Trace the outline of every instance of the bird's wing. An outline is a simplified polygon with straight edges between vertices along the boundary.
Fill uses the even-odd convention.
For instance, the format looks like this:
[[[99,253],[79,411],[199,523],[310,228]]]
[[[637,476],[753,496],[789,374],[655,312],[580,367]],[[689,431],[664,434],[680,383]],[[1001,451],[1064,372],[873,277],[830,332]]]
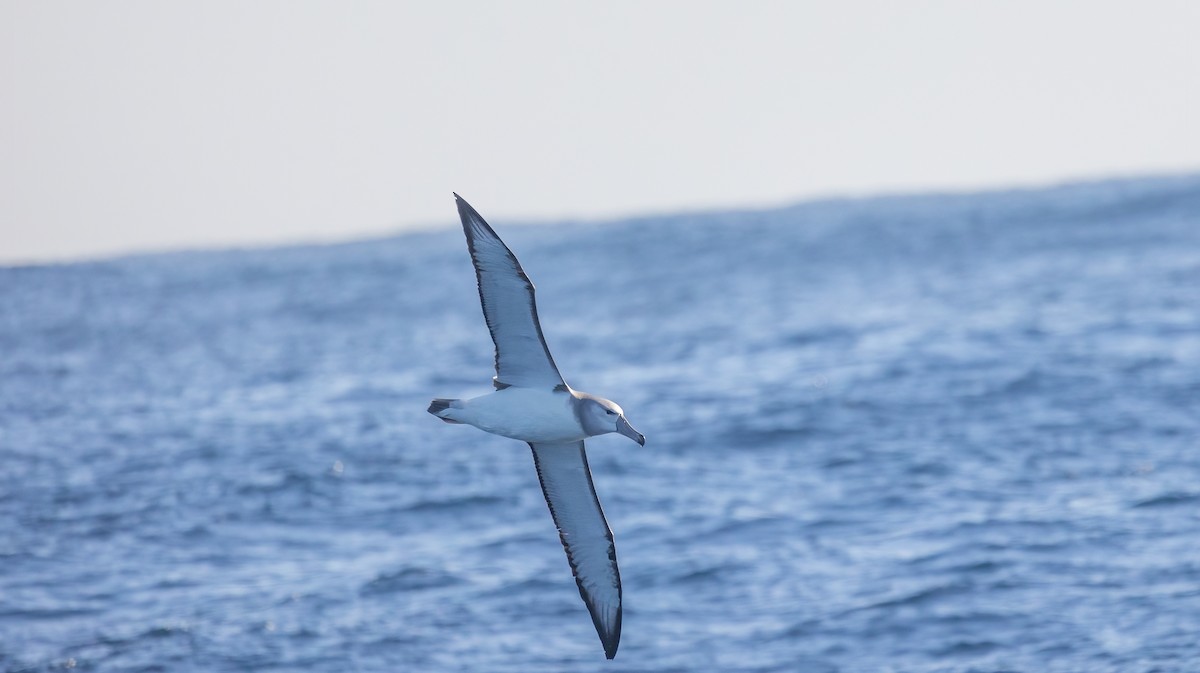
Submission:
[[[622,613],[621,601],[622,591],[613,538],[596,495],[586,457],[583,441],[558,444],[530,443],[542,489],[558,530],[581,595],[590,613],[608,659],[615,657],[620,637]]]
[[[564,383],[545,342],[539,322],[535,301],[535,289],[515,256],[474,208],[455,193],[458,209],[477,277],[479,293],[485,319],[495,345],[496,388],[512,386],[543,388],[553,388]]]

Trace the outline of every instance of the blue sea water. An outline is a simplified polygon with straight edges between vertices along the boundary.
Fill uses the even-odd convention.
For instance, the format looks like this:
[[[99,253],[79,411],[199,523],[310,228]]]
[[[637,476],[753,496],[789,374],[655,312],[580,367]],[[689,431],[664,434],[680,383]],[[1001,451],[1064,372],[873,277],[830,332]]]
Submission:
[[[441,422],[424,412],[429,399],[490,391],[492,354],[461,232],[454,228],[347,245],[142,256],[87,263],[0,269],[0,671],[320,671],[1135,672],[1200,671],[1200,175],[1080,184],[1040,190],[829,201],[778,209],[541,226],[494,222],[538,286],[543,327],[559,365],[572,386],[616,399],[648,440],[644,449],[616,435],[590,440],[588,458],[617,543],[625,594],[624,631],[616,661],[607,662],[569,571],[524,444]]]

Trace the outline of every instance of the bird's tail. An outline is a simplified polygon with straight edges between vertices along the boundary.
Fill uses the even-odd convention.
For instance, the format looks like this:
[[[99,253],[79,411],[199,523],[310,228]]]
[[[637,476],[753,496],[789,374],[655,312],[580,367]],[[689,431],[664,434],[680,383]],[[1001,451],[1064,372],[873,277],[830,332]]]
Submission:
[[[462,422],[449,417],[453,409],[461,407],[461,401],[454,399],[449,399],[437,398],[432,401],[427,409],[428,413],[433,414],[445,422],[450,423],[459,424]]]

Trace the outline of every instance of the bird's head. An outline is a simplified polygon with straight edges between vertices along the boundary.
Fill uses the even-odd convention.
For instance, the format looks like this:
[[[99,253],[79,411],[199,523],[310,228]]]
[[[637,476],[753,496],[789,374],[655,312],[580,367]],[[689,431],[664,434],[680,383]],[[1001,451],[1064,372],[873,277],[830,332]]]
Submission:
[[[616,432],[621,434],[644,446],[646,437],[634,429],[626,419],[620,406],[609,400],[585,393],[575,393],[578,402],[576,407],[580,422],[586,432],[591,436]]]

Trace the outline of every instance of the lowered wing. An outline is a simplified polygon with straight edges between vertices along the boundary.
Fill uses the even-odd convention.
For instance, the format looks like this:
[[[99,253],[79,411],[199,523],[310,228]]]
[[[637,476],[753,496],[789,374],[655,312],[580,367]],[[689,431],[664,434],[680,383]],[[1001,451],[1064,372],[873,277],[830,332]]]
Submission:
[[[622,592],[613,538],[596,495],[586,457],[583,441],[560,444],[530,444],[542,489],[558,530],[581,595],[588,609],[608,659],[614,658],[619,644],[622,614],[621,601]]]

